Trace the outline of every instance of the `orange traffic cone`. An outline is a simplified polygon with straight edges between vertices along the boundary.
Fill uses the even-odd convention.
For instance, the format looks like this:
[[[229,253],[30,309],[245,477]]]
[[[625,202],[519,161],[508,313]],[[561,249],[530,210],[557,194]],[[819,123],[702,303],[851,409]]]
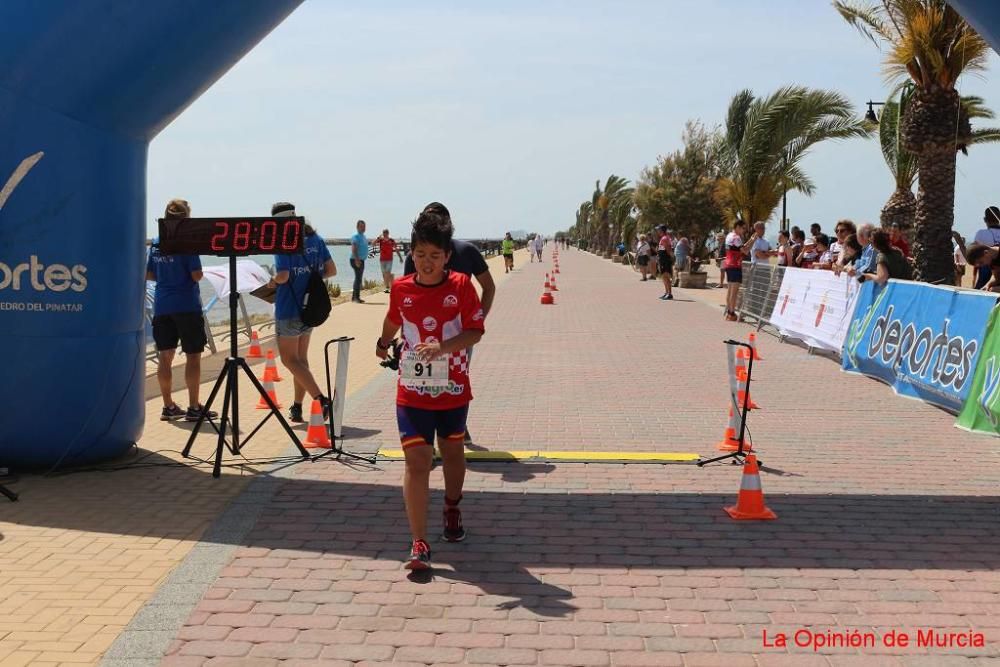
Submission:
[[[776,519],[777,515],[765,505],[757,462],[755,454],[749,454],[746,459],[742,477],[741,484],[736,505],[723,508],[732,518],[738,520],[769,520]]]
[[[273,382],[268,380],[269,381],[263,381],[262,383],[267,394],[278,409],[283,407],[278,401],[274,387]],[[270,409],[270,407],[262,395],[255,409],[261,410]]]
[[[724,432],[723,438],[717,445],[717,450],[725,452],[739,451],[739,442],[738,438],[740,426],[741,413],[730,407],[728,424]],[[744,445],[744,451],[752,451],[751,444],[745,440]]]
[[[247,354],[247,358],[263,358],[264,356],[261,349],[258,335],[256,331],[251,331],[251,340],[250,347]]]
[[[736,361],[736,368],[735,373],[737,381],[737,403],[741,408],[743,404],[745,395],[747,404],[749,410],[753,410],[760,409],[760,406],[753,401],[749,396],[748,391],[748,382],[749,378],[747,373],[746,366],[742,358],[738,357]]]
[[[540,301],[541,304],[546,305],[554,305],[554,298],[551,293],[551,288],[549,283],[547,279],[546,281]]]
[[[544,287],[547,290],[551,290],[550,274],[546,272],[545,276],[545,280]]]
[[[279,375],[273,350],[267,350],[267,359],[263,375],[260,379],[263,381],[279,382],[283,380]]]
[[[559,267],[558,260],[555,260],[555,265],[553,271],[554,274],[558,274],[561,273]]]
[[[749,343],[751,347],[754,361],[762,361],[762,358],[759,353],[757,346],[756,332],[751,331],[749,334]],[[737,356],[742,359],[746,359],[749,358],[751,353],[745,347],[740,347],[737,352]]]
[[[550,286],[552,291],[559,291],[556,282],[554,274],[553,274],[550,280]]]
[[[327,433],[327,429],[322,412],[322,407],[319,401],[314,399],[312,403],[308,428],[304,445],[307,448],[323,448],[330,449],[332,445]]]

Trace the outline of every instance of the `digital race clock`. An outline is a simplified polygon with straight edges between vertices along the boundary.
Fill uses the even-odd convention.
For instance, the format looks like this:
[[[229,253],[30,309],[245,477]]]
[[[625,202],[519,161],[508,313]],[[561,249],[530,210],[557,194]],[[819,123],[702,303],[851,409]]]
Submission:
[[[230,257],[263,254],[287,255],[292,254],[302,254],[304,250],[304,217],[244,218],[205,218],[159,219],[159,249],[162,254],[216,255]]]

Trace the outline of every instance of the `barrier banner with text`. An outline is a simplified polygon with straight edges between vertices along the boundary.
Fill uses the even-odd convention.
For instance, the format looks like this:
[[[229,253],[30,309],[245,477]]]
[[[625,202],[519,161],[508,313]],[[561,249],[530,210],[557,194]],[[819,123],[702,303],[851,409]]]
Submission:
[[[958,414],[969,393],[988,318],[996,300],[995,295],[891,279],[883,288],[870,280],[862,286],[842,355],[842,365],[845,370],[864,374],[888,382],[899,395],[922,400]]]
[[[839,353],[842,349],[850,324],[861,285],[845,274],[838,276],[830,271],[789,268],[784,273],[777,299],[769,321],[778,328],[782,335],[804,341],[810,346]]]
[[[1000,309],[995,309],[991,312],[968,398],[959,415],[956,425],[960,428],[972,431],[1000,435]]]

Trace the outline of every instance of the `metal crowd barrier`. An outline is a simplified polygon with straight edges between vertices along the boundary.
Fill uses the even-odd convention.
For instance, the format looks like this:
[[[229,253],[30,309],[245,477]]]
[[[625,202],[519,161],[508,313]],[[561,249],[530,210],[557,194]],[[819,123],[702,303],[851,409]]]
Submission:
[[[749,262],[743,262],[743,282],[741,287],[738,314],[741,321],[755,322],[758,331],[770,325],[770,317],[777,299],[784,273],[785,267],[764,263],[753,264]],[[781,334],[775,328],[775,333]]]

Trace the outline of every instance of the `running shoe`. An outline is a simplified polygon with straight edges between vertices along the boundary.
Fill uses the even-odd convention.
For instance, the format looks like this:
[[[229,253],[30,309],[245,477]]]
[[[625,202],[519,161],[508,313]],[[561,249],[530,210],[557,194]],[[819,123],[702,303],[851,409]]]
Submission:
[[[191,422],[195,422],[202,418],[203,412],[206,419],[214,419],[218,417],[218,413],[214,411],[205,411],[204,406],[198,405],[200,406],[190,406],[187,410],[184,416],[185,421]]]
[[[160,421],[172,421],[178,419],[185,418],[186,412],[175,403],[169,407],[164,407],[161,412]]]
[[[301,403],[293,403],[289,409],[289,421],[295,423],[304,423],[305,421],[303,418],[303,409]]]
[[[425,570],[430,568],[431,552],[430,548],[426,541],[422,540],[415,540],[412,544],[409,556],[406,560],[404,567],[409,570]]]
[[[453,506],[446,506],[443,512],[444,526],[442,537],[443,540],[449,542],[462,542],[466,537],[466,532],[462,524],[462,515],[461,511],[457,505]]]
[[[664,300],[673,300],[674,298],[672,294],[668,294],[663,297]]]

